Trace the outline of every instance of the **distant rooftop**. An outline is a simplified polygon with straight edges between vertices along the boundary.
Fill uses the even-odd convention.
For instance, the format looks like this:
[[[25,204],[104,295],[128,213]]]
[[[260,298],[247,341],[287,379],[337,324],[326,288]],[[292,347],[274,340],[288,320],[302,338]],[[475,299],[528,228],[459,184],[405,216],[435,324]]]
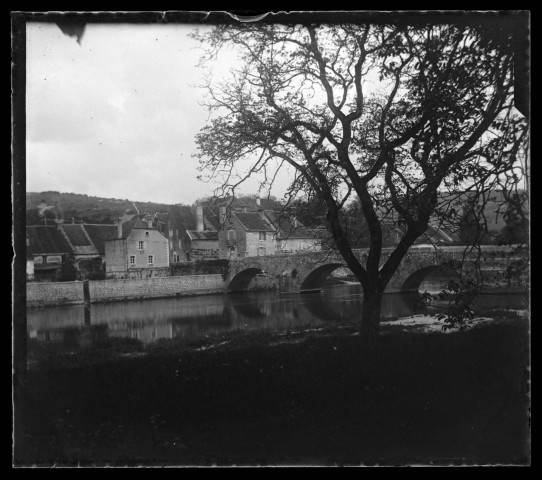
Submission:
[[[263,218],[259,213],[255,212],[235,212],[231,214],[234,215],[248,231],[275,231],[275,229],[271,223],[267,220]]]

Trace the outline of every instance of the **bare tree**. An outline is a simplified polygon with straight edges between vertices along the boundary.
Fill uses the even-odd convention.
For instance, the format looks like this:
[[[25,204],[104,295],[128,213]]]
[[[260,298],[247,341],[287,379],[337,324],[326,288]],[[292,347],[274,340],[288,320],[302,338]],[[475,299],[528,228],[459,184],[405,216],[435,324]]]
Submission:
[[[194,32],[204,50],[202,65],[208,65],[225,48],[232,48],[241,61],[228,78],[217,81],[208,76],[205,87],[208,94],[209,122],[196,137],[201,170],[207,176],[220,181],[223,188],[232,191],[249,176],[261,174],[263,187],[270,188],[279,169],[289,166],[294,173],[288,195],[308,192],[325,202],[327,223],[337,248],[363,288],[364,296],[361,330],[362,338],[372,343],[378,336],[382,294],[411,245],[427,230],[431,217],[450,218],[454,195],[464,191],[484,192],[514,172],[516,156],[527,135],[526,121],[513,107],[513,53],[511,36],[504,31],[494,36],[475,26],[439,25],[415,26],[377,25],[245,25],[216,25],[210,33]],[[357,259],[340,220],[340,211],[352,198],[358,199],[369,236],[369,252],[365,263]],[[401,223],[404,233],[392,253],[383,261],[383,218]],[[443,206],[442,198],[448,199],[448,207]],[[244,166],[243,174],[235,175]]]

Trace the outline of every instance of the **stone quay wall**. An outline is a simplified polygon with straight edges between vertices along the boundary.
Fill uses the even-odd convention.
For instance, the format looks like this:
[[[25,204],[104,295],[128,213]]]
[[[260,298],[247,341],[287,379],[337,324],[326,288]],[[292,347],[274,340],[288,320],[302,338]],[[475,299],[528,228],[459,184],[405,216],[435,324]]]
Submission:
[[[26,288],[27,306],[71,305],[74,304],[80,304],[84,302],[83,285],[83,281],[73,281],[71,282],[35,282],[27,283]]]
[[[225,284],[221,274],[217,274],[184,276],[170,277],[157,277],[137,279],[118,279],[94,281],[89,281],[90,303],[137,299],[170,297],[176,296],[221,293],[225,291]],[[27,306],[31,307],[78,304],[84,304],[83,281],[75,282],[53,282],[27,283]]]

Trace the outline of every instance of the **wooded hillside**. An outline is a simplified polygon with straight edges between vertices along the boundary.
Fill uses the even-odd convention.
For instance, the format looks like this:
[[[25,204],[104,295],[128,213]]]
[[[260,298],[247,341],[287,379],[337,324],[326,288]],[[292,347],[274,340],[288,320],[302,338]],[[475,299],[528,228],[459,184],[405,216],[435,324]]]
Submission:
[[[75,222],[81,222],[97,224],[111,224],[124,215],[133,215],[139,213],[167,212],[171,205],[151,202],[134,201],[126,199],[105,198],[73,193],[62,193],[54,191],[47,191],[43,192],[26,192],[26,225],[42,224],[48,221],[62,220],[68,224],[73,218]]]

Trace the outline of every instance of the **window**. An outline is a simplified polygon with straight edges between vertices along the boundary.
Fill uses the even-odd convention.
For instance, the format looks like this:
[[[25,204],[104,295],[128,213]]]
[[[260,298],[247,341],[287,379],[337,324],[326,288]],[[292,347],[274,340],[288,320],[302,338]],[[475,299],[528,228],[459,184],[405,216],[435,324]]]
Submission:
[[[259,234],[259,240],[264,240],[265,242],[266,238],[266,232],[264,231],[260,231]]]
[[[136,262],[136,256],[134,255],[130,255],[130,260],[129,258],[130,264],[130,265],[134,265]]]
[[[266,251],[265,247],[258,247],[258,256],[264,256],[266,255]]]
[[[153,255],[149,255],[148,258],[148,262],[149,264],[153,264],[154,262],[154,257]]]
[[[144,250],[145,248],[145,242],[143,241],[138,241],[138,250]]]
[[[236,238],[236,234],[235,230],[228,230],[228,240],[235,240]]]

